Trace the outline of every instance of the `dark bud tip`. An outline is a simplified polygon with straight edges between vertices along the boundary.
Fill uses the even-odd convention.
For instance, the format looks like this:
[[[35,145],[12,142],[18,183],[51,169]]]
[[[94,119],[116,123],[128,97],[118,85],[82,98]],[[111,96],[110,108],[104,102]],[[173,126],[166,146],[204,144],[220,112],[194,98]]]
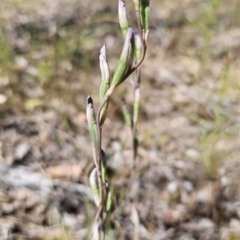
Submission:
[[[87,104],[93,104],[93,101],[90,95],[88,95],[86,101]]]
[[[121,7],[125,7],[125,0],[121,0],[119,1],[121,6]]]

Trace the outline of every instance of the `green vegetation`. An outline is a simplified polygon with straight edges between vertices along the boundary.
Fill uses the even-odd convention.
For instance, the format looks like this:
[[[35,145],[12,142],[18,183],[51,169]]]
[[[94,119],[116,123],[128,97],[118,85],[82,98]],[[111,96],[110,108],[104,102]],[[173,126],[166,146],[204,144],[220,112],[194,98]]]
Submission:
[[[136,126],[139,112],[140,102],[140,74],[139,67],[145,58],[147,47],[147,41],[149,29],[149,18],[150,16],[149,1],[134,1],[136,15],[138,26],[138,33],[131,28],[129,24],[124,0],[118,0],[118,9],[119,21],[123,36],[125,38],[122,52],[112,78],[110,78],[110,70],[107,60],[106,45],[104,44],[100,51],[99,59],[102,78],[99,93],[100,102],[96,115],[94,110],[92,97],[88,96],[87,99],[87,107],[86,114],[88,123],[88,127],[92,142],[93,150],[93,158],[95,166],[90,175],[90,184],[94,197],[95,203],[98,209],[92,228],[92,240],[105,240],[106,220],[110,218],[112,205],[112,194],[107,177],[107,158],[105,153],[102,149],[102,128],[107,115],[108,107],[110,98],[116,88],[126,80],[130,75],[135,73],[137,76],[135,81],[133,117],[131,117],[127,111],[124,111],[124,115],[127,123],[131,122],[133,150],[133,157],[135,162],[137,154],[138,141],[136,133]]]

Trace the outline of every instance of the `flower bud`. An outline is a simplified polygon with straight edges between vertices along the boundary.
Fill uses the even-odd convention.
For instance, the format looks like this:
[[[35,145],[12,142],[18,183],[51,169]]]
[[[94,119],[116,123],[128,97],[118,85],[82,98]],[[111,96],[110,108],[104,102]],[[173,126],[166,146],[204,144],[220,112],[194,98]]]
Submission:
[[[92,227],[92,233],[91,240],[102,240],[103,238],[103,230],[102,221],[98,219],[97,221],[96,219]]]
[[[92,171],[89,178],[90,185],[94,196],[94,200],[97,207],[99,207],[100,203],[100,194],[98,179],[98,169],[95,167]]]
[[[86,114],[88,125],[89,132],[91,137],[94,148],[97,148],[97,130],[96,119],[94,110],[93,106],[93,102],[91,97],[89,94],[86,101],[87,106],[86,109]]]
[[[129,69],[132,67],[134,48],[134,38],[133,29],[131,28],[129,28],[126,36],[122,52],[120,58],[119,62],[116,68],[111,85],[112,86],[116,87],[122,83],[124,79],[124,76],[128,69]]]
[[[128,22],[126,9],[125,4],[125,0],[119,0],[118,3],[118,13],[120,26],[124,37],[126,37],[127,32],[129,27],[129,23]]]
[[[110,86],[110,72],[108,64],[106,60],[106,44],[104,44],[100,51],[99,59],[100,63],[100,67],[102,76],[102,81],[100,87],[99,96],[100,94],[100,101],[102,101],[104,99],[105,95],[108,90]],[[105,120],[106,119],[109,102],[109,99],[104,105],[101,111],[100,116],[100,126],[102,126]]]
[[[129,28],[126,36],[122,52],[120,57],[120,61],[124,62],[128,62],[128,64],[133,56],[132,55],[134,51],[134,33],[132,28]]]
[[[106,93],[109,88],[110,82],[110,72],[108,64],[106,60],[106,44],[104,44],[100,51],[99,60],[101,73],[102,75],[102,82],[100,88],[100,99],[101,101],[104,97]]]

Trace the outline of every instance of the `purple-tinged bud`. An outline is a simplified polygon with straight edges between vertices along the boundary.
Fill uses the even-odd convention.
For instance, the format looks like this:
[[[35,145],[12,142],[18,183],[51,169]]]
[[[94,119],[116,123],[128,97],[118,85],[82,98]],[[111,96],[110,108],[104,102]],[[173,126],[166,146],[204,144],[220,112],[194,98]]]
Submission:
[[[106,44],[104,44],[100,51],[99,59],[100,67],[102,78],[102,82],[100,86],[100,101],[104,98],[106,93],[110,86],[110,72],[108,64],[106,60]]]
[[[129,28],[127,32],[127,33],[124,44],[122,52],[120,57],[120,61],[128,63],[132,60],[134,49],[134,32],[132,28]]]
[[[111,83],[111,87],[115,88],[116,87],[122,83],[124,79],[124,76],[128,69],[129,69],[132,67],[134,50],[134,36],[133,29],[131,28],[129,28],[126,36],[122,52],[117,66],[114,74],[113,79]]]
[[[90,95],[88,95],[86,100],[87,108],[86,112],[87,122],[92,124],[92,123],[96,122],[94,110],[93,105],[93,101]]]
[[[92,233],[91,240],[99,240],[103,239],[103,228],[101,220],[95,220],[95,221],[92,227]]]
[[[101,83],[99,92],[100,100],[101,101],[103,100],[105,96],[107,91],[109,90],[110,84],[110,72],[108,64],[106,60],[106,44],[104,44],[100,51],[99,59],[100,63],[100,68],[102,77],[102,81]],[[100,126],[102,126],[105,120],[106,119],[109,102],[108,100],[103,107],[101,111],[100,118]]]
[[[91,137],[94,148],[98,147],[97,146],[97,130],[96,119],[94,110],[93,105],[93,101],[90,95],[88,95],[86,102],[87,105],[86,110],[86,117],[87,119],[89,132]]]
[[[100,50],[100,56],[102,56],[106,61],[106,44],[104,44]]]

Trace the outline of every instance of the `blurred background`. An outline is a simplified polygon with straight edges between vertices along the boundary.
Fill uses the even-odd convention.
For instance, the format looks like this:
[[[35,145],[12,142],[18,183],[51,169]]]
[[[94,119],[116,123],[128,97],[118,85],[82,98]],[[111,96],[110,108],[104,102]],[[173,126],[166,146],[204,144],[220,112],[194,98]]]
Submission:
[[[138,131],[140,144],[136,170],[133,178],[129,179],[132,163],[129,129],[124,122],[121,99],[124,95],[130,110],[132,105],[132,86],[129,79],[113,94],[108,116],[103,131],[103,147],[108,156],[109,173],[114,192],[113,202],[115,209],[112,216],[121,226],[112,223],[108,226],[107,239],[202,240],[231,240],[240,239],[240,70],[240,0],[151,0],[151,28],[146,59],[142,65],[141,110]],[[93,166],[91,144],[86,122],[85,109],[85,99],[88,94],[92,95],[96,109],[99,103],[98,92],[101,80],[98,59],[100,47],[106,42],[109,65],[112,72],[115,68],[123,43],[117,15],[117,1],[49,0],[1,0],[0,9],[0,239],[88,239],[92,220],[96,211],[88,181],[88,175]],[[135,15],[131,1],[126,1],[131,25],[135,27]]]

